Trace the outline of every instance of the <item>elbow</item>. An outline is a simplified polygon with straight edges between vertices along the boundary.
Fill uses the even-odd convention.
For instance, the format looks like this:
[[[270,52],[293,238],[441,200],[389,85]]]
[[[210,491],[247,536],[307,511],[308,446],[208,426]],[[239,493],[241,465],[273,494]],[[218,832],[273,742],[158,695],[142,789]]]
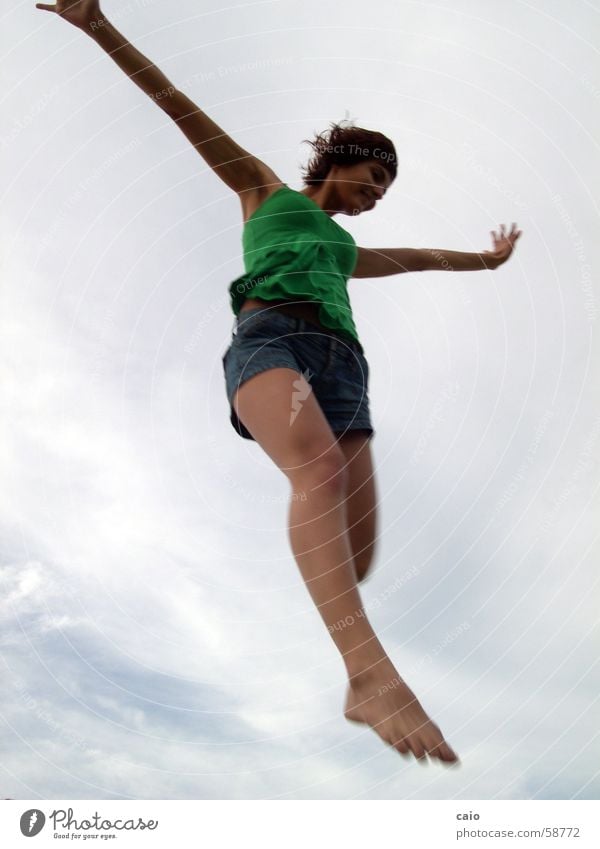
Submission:
[[[410,269],[407,270],[421,272],[427,270],[430,268],[428,255],[426,250],[420,249],[414,249],[413,256]]]

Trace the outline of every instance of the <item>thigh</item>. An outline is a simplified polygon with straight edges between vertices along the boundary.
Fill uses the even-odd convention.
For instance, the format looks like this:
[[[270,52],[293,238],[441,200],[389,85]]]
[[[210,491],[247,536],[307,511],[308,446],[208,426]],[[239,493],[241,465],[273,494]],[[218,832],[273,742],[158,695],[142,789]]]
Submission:
[[[316,465],[327,465],[333,473],[344,472],[345,459],[336,438],[309,384],[301,372],[285,367],[272,367],[255,374],[234,391],[232,405],[237,415],[254,439],[275,463],[290,479],[314,471]]]
[[[274,309],[260,309],[240,313],[236,330],[231,343],[223,358],[228,400],[231,406],[234,392],[247,380],[257,374],[270,368],[278,367],[289,368],[305,374],[310,378],[316,360],[313,353],[309,364],[298,349],[293,328],[294,321]]]
[[[343,468],[344,457],[313,390],[311,380],[315,371],[320,371],[325,361],[325,351],[315,350],[307,360],[294,343],[294,321],[274,310],[258,310],[240,314],[237,331],[224,358],[228,393],[234,427],[237,419],[243,429],[242,434],[258,442],[279,468],[287,474],[300,474],[304,467],[327,457],[327,466]]]

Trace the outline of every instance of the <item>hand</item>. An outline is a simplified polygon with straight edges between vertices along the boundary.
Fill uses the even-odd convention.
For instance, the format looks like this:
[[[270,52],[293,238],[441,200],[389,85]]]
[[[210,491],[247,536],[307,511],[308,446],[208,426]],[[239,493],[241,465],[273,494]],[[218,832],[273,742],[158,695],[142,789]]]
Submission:
[[[495,231],[490,231],[493,238],[494,251],[484,251],[483,254],[492,261],[495,267],[504,263],[509,257],[514,249],[516,242],[521,235],[522,231],[516,229],[516,223],[513,223],[510,234],[505,234],[505,225],[501,224],[501,229],[498,236]]]
[[[89,28],[90,23],[103,17],[100,8],[99,0],[65,0],[57,0],[55,5],[36,3],[36,8],[56,13],[61,17],[78,28],[83,29]]]

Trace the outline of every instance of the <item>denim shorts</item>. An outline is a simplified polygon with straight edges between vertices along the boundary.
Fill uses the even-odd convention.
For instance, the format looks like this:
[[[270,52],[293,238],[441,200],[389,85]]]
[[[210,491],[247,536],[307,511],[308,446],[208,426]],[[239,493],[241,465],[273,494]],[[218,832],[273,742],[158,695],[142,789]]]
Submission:
[[[302,373],[309,384],[333,432],[339,434],[353,430],[368,430],[370,439],[374,434],[370,416],[368,392],[369,367],[360,343],[329,332],[302,318],[290,316],[273,307],[260,307],[239,313],[231,342],[222,359],[231,424],[239,435],[250,440],[254,439],[238,417],[232,405],[233,394],[245,381],[257,374],[274,367],[287,367]]]

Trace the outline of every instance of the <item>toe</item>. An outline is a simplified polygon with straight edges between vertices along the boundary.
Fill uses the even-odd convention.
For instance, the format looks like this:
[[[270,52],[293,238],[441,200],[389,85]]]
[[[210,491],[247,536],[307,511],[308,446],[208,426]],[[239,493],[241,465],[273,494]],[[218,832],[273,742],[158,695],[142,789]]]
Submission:
[[[442,758],[447,761],[452,762],[458,761],[458,757],[452,748],[448,744],[444,742],[440,748],[440,753]]]
[[[394,743],[392,743],[393,747],[405,757],[410,758],[410,753],[408,745],[402,740],[401,740]]]
[[[412,742],[411,748],[415,756],[419,761],[423,763],[427,763],[427,756],[425,750],[423,746],[420,742]]]
[[[440,759],[445,763],[449,765],[456,765],[460,764],[460,760],[458,756],[454,751],[448,744],[444,743],[440,751]]]
[[[436,744],[435,744],[428,748],[428,751],[431,757],[435,757],[443,761],[452,761],[456,759],[456,756],[446,742],[442,741]]]
[[[424,741],[426,749],[430,756],[437,758],[441,761],[449,762],[453,762],[457,760],[457,756],[449,745],[444,739],[442,733],[436,725],[432,723],[435,734],[429,737]]]

